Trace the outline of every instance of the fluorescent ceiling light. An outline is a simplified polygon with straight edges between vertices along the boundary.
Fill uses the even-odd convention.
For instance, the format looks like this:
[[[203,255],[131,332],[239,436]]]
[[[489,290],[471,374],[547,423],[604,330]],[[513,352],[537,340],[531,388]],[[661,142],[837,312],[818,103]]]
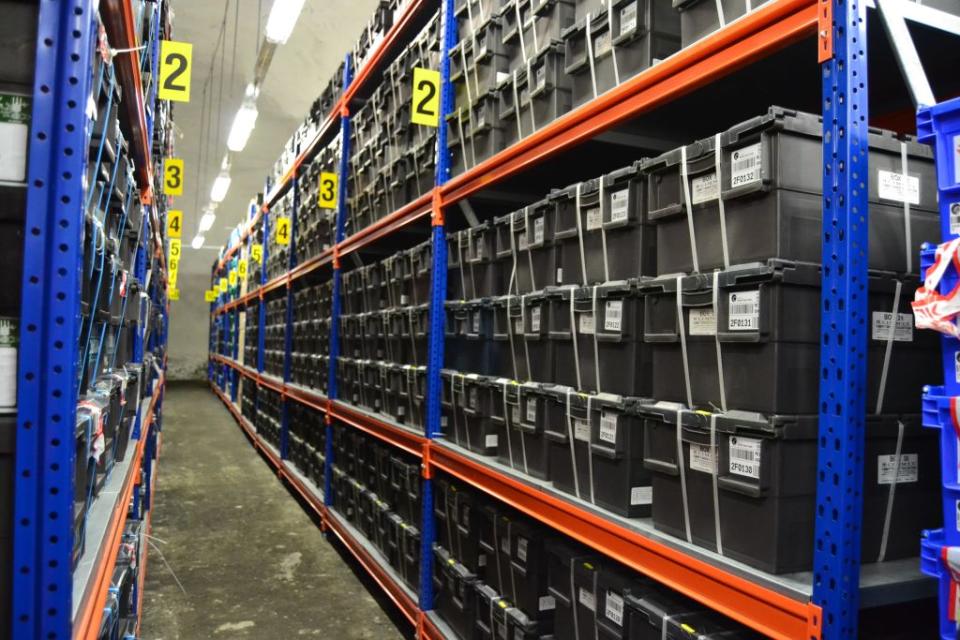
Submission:
[[[228,137],[227,144],[228,149],[233,152],[239,152],[243,150],[255,126],[258,114],[255,100],[251,98],[246,98],[236,114]]]
[[[228,170],[224,168],[220,172],[213,183],[210,194],[210,199],[217,204],[223,201],[229,189],[231,182],[231,178]]]
[[[200,218],[198,230],[198,234],[203,233],[211,229],[215,221],[216,216],[212,209],[207,209]]]
[[[205,240],[204,236],[198,233],[192,240],[191,245],[193,249],[200,249],[203,247]]]
[[[285,44],[289,38],[296,23],[304,4],[304,0],[274,0],[265,28],[265,36],[268,41],[275,44]]]

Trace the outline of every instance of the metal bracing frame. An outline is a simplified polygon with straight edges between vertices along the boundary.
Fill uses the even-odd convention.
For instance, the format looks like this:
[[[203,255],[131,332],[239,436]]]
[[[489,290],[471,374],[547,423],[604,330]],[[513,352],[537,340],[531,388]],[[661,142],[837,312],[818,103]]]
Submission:
[[[13,561],[13,638],[69,639],[72,623],[73,498],[74,434],[78,387],[76,354],[79,326],[84,179],[87,163],[86,99],[91,87],[91,68],[96,29],[92,0],[65,0],[40,3],[29,154],[22,304],[16,452],[16,489]]]

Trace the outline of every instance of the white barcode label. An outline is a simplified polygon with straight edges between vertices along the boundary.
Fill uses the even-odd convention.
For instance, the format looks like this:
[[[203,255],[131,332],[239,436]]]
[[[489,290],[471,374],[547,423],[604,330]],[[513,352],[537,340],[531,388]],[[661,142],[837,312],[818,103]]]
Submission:
[[[598,58],[611,50],[611,34],[609,30],[607,30],[596,36],[594,42],[594,57]]]
[[[484,441],[486,447],[498,447],[498,434],[487,434]]]
[[[524,332],[524,330],[522,318],[517,318],[514,322],[514,333],[520,334]]]
[[[735,474],[752,478],[759,479],[761,460],[762,443],[760,439],[741,437],[731,437],[729,441],[729,472]]]
[[[441,416],[440,421],[441,428],[442,427],[446,427],[448,423],[448,417],[444,415],[445,416]]]
[[[630,501],[631,506],[643,505],[646,504],[651,504],[652,500],[652,486],[640,486],[631,488]]]
[[[480,312],[474,312],[471,319],[472,321],[472,333],[479,333],[481,324],[481,317]]]
[[[622,319],[623,301],[617,300],[615,301],[608,301],[605,306],[604,331],[621,331],[622,327]]]
[[[580,587],[578,594],[578,599],[581,604],[586,607],[591,611],[595,611],[596,606],[595,601],[595,594]]]
[[[582,313],[579,317],[579,333],[584,334],[594,334],[594,318],[592,313]]]
[[[960,384],[960,350],[955,355],[955,380]]]
[[[578,419],[574,419],[574,438],[577,440],[589,442],[591,441],[591,427],[590,422]]]
[[[519,234],[518,243],[518,250],[526,250],[530,244],[529,239],[529,230]]]
[[[901,454],[899,462],[899,468],[897,468],[897,455],[878,455],[878,484],[892,484],[895,476],[897,484],[906,483],[918,482],[918,454]]]
[[[688,332],[690,336],[709,336],[716,335],[716,320],[712,308],[690,308],[688,316]]]
[[[960,203],[951,203],[949,211],[949,217],[950,233],[953,235],[960,235]],[[960,171],[959,167],[957,171]],[[960,593],[959,589],[957,593]]]
[[[615,445],[617,441],[618,415],[617,413],[603,411],[600,419],[599,440],[608,442]]]
[[[543,243],[544,239],[544,219],[545,218],[541,217],[534,220],[534,236],[533,243],[538,244]]]
[[[599,207],[590,208],[586,213],[586,224],[587,230],[593,230],[600,229],[603,223],[601,211]]]
[[[539,596],[538,607],[539,611],[550,611],[555,610],[556,604],[554,596],[546,595],[548,596]]]
[[[894,325],[893,314],[889,312],[873,312],[872,317],[872,339],[879,341],[888,341],[891,337],[891,328],[893,331],[892,336],[894,341],[913,342],[913,318],[912,314],[896,313],[895,328]]]
[[[540,307],[533,307],[530,311],[530,319],[531,331],[535,333],[539,333],[541,325],[541,311]]]
[[[731,157],[731,188],[741,187],[761,180],[762,160],[762,143],[759,142],[732,152]]]
[[[912,204],[912,205],[920,205],[920,196],[919,177],[912,175],[908,175],[905,182],[903,173],[880,170],[878,174],[878,194],[880,199]]]
[[[691,182],[691,203],[695,205],[701,203],[717,200],[719,193],[719,185],[716,173],[711,173],[707,175],[694,178]]]
[[[729,294],[728,319],[728,329],[732,331],[756,331],[759,327],[760,297],[759,289],[755,291],[742,291]]]
[[[619,191],[611,193],[610,200],[610,204],[611,222],[617,222],[627,220],[629,215],[629,189],[623,189]]]
[[[607,591],[605,599],[605,616],[618,626],[622,626],[623,621],[624,601],[620,595],[611,591]]]
[[[474,409],[478,409],[478,392],[477,388],[473,387],[469,389],[468,398],[468,404],[470,408]]]
[[[692,470],[713,474],[716,468],[716,462],[714,452],[709,445],[704,445],[692,443],[689,446],[689,468]]]
[[[537,404],[535,398],[528,398],[526,405],[526,421],[529,423],[535,423],[537,418]]]
[[[517,542],[517,558],[522,562],[526,562],[527,558],[527,550],[528,542],[526,538],[520,537],[518,535]]]
[[[633,31],[636,27],[637,23],[637,4],[635,1],[620,9],[620,21],[618,37],[622,37],[626,33]]]
[[[522,418],[521,414],[520,407],[515,405],[511,407],[511,421],[514,423],[520,423]]]

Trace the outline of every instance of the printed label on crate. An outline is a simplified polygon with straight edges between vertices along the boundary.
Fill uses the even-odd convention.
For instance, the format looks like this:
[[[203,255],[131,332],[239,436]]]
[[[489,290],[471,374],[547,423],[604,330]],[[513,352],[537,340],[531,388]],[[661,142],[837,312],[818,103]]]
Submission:
[[[621,37],[637,28],[637,2],[635,1],[620,9],[620,21],[618,37]]]
[[[537,418],[537,403],[535,398],[528,398],[526,405],[526,421],[529,423],[535,423]],[[960,440],[957,442],[960,443]]]
[[[539,66],[535,71],[535,75],[536,81],[535,86],[535,90],[541,90],[545,88],[546,84],[546,64]]]
[[[631,488],[630,501],[631,506],[651,504],[652,500],[652,486],[640,486]]]
[[[533,240],[533,244],[540,244],[544,242],[544,218],[540,217],[535,219],[533,223],[534,235]]]
[[[498,446],[498,434],[489,434],[485,436],[485,447],[489,448],[493,448]]]
[[[559,284],[563,284],[563,269],[559,266],[556,271],[557,276],[556,277],[557,283]]]
[[[955,202],[950,204],[949,215],[950,233],[954,235],[960,235],[960,202]]]
[[[607,53],[611,50],[611,34],[609,28],[595,37],[594,44],[594,57],[597,58]]]
[[[606,591],[605,604],[605,614],[606,618],[612,621],[618,626],[622,626],[623,621],[624,601],[620,595],[611,591]]]
[[[689,446],[689,468],[692,470],[713,474],[716,468],[716,459],[713,451],[709,445],[704,445],[692,443]]]
[[[440,421],[440,425],[445,428],[448,424],[448,417],[446,416],[441,416]]]
[[[894,454],[878,456],[878,484],[893,484],[894,478],[896,473],[896,484],[918,482],[918,454],[900,454],[899,468],[897,468],[897,458]]]
[[[29,140],[29,127],[32,111],[32,97],[12,94],[0,94],[0,181],[24,182],[26,178],[27,158],[27,151]]]
[[[526,232],[519,234],[518,241],[518,249],[522,251],[527,249],[530,243],[529,238],[529,229]]]
[[[471,387],[468,394],[468,404],[471,409],[478,409],[478,391],[476,387]]]
[[[731,157],[731,188],[741,187],[762,180],[762,143],[759,142],[732,152]]]
[[[762,443],[760,439],[735,436],[729,439],[729,472],[735,474],[752,478],[759,480],[761,460]]]
[[[523,322],[523,318],[518,318],[514,320],[513,326],[514,328],[514,333],[518,334],[522,334],[524,331]]]
[[[486,31],[480,35],[476,36],[475,45],[476,43],[476,50],[475,57],[480,58],[484,57],[487,52],[487,44]]]
[[[539,596],[538,607],[539,611],[550,611],[555,610],[556,606],[555,597],[549,595],[545,596]]]
[[[594,318],[592,313],[581,313],[579,316],[578,326],[579,324],[579,333],[584,334],[594,334]]]
[[[481,317],[480,312],[474,312],[471,317],[472,333],[480,333]]]
[[[574,419],[574,438],[577,440],[589,442],[591,441],[591,426],[589,422],[581,419]]]
[[[578,594],[578,599],[580,603],[591,611],[595,611],[596,606],[595,599],[595,594],[581,587],[580,586]]]
[[[622,323],[623,301],[619,300],[606,302],[605,308],[604,331],[621,331],[622,327]]]
[[[539,333],[541,326],[541,310],[539,306],[533,307],[530,311],[530,317],[531,331],[535,333]]]
[[[756,331],[759,327],[760,299],[760,291],[742,291],[729,294],[728,317],[728,329],[732,331]]]
[[[518,536],[517,541],[517,558],[522,562],[526,562],[527,558],[528,539]]]
[[[903,173],[880,170],[878,174],[878,194],[880,199],[896,201],[901,203],[905,201],[913,205],[920,205],[920,194],[919,177],[912,175],[908,175],[905,182]]]
[[[617,441],[618,413],[604,411],[601,413],[599,435],[599,439],[615,445]]]
[[[629,215],[629,189],[623,189],[619,191],[611,193],[610,201],[611,222],[617,222],[627,220]]]
[[[522,414],[519,406],[515,405],[511,407],[511,411],[510,415],[512,423],[518,423],[522,421]]]
[[[688,315],[688,335],[693,336],[711,336],[716,335],[716,320],[712,308],[690,308]]]
[[[601,211],[599,207],[590,208],[586,213],[586,224],[587,230],[596,230],[602,228],[603,221]]]
[[[691,204],[698,204],[717,200],[719,195],[719,183],[715,172],[707,175],[694,178],[691,182]]]
[[[872,315],[872,339],[879,341],[886,341],[890,339],[891,335],[891,329],[893,329],[893,341],[913,342],[913,326],[914,322],[912,314],[900,313],[896,313],[896,318],[895,329],[893,326],[893,314],[889,312],[881,312],[875,311]]]
[[[960,183],[960,135],[955,135],[953,139],[954,161],[953,163],[954,167],[954,183]]]

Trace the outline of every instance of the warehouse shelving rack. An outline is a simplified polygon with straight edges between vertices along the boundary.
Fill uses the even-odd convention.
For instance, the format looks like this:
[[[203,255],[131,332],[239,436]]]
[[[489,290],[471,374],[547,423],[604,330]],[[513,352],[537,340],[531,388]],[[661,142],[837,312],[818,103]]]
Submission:
[[[331,363],[327,396],[266,375],[222,354],[211,353],[213,381],[242,377],[278,392],[285,401],[299,402],[325,412],[328,425],[334,419],[420,458],[424,468],[420,608],[390,568],[357,550],[365,545],[279,455],[265,456],[321,516],[410,619],[422,637],[442,637],[448,631],[431,611],[432,476],[437,471],[448,473],[545,524],[772,638],[855,638],[860,607],[906,601],[934,594],[934,584],[920,575],[917,558],[862,566],[859,551],[864,441],[865,299],[854,294],[866,279],[867,226],[861,222],[868,200],[856,177],[866,171],[867,105],[867,0],[774,0],[571,112],[460,175],[451,178],[443,124],[439,130],[436,188],[368,227],[342,238],[347,166],[341,161],[337,243],[332,248],[245,294],[224,296],[211,308],[211,322],[221,322],[264,294],[286,287],[323,266],[332,265],[336,284],[341,259],[429,216],[434,244],[430,327],[443,327],[446,271],[445,215],[454,217],[456,205],[628,120],[688,95],[801,42],[812,42],[820,68],[824,131],[824,267],[822,325],[830,334],[821,350],[821,401],[816,538],[814,572],[776,577],[656,532],[652,526],[618,518],[435,437],[439,432],[439,378],[443,360],[443,333],[431,331],[428,363],[427,428],[421,433],[337,400],[335,372]],[[452,0],[442,1],[442,51],[448,52],[457,40]],[[271,450],[214,381],[214,389],[255,444],[264,452]],[[440,123],[452,109],[453,98],[445,54],[441,58],[442,93]],[[251,234],[280,192],[275,185],[241,237]],[[386,35],[391,46],[409,35],[401,22]],[[325,496],[329,502],[332,450],[328,430]],[[234,244],[214,267],[214,275],[221,274],[238,247]],[[341,127],[349,126],[349,100],[340,100]],[[348,87],[346,96],[358,90],[371,65]],[[408,11],[425,11],[424,3],[413,2]],[[330,359],[334,363],[336,344],[332,339]],[[334,320],[340,313],[335,295]],[[298,157],[294,170],[309,154]]]
[[[130,147],[144,211],[142,239],[133,272],[140,282],[147,282],[148,262],[159,262],[161,277],[151,286],[152,300],[162,311],[164,328],[167,314],[162,205],[155,202],[152,186],[155,176],[153,156],[155,85],[149,85],[145,94],[142,73],[156,78],[160,35],[166,36],[160,2],[150,3],[151,38],[141,56],[131,0],[39,2],[36,63],[29,157],[18,390],[13,563],[13,619],[10,631],[15,638],[97,638],[131,499],[149,532],[151,499],[159,453],[165,362],[155,367],[143,384],[152,385],[152,392],[141,402],[133,425],[129,458],[117,464],[87,516],[86,548],[72,572],[74,451],[69,442],[75,420],[78,397],[78,355],[74,350],[80,331],[80,292],[83,225],[78,223],[87,165],[87,96],[90,91],[93,56],[105,54],[99,48],[98,13],[110,45],[119,52],[114,65],[131,131]],[[138,586],[138,616],[141,609],[146,558],[144,542]],[[134,360],[142,362],[145,346],[140,331],[133,343]],[[166,328],[161,335],[152,334],[150,348],[166,343]],[[143,487],[143,500],[134,488]]]

